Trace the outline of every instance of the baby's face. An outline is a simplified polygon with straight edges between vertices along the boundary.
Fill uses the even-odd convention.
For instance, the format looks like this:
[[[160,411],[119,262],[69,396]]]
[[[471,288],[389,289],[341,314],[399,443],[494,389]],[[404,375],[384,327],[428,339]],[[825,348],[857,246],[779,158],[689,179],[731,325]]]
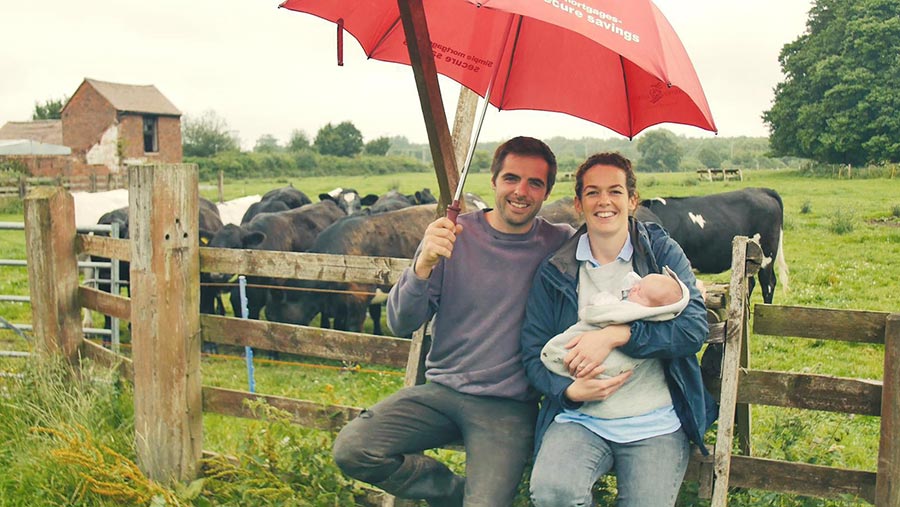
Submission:
[[[627,297],[627,300],[632,302],[646,306],[653,306],[650,300],[645,293],[643,285],[643,280],[642,280],[635,283],[630,290]]]
[[[632,302],[647,306],[665,306],[679,301],[681,297],[681,289],[679,283],[668,276],[659,274],[650,274],[635,283],[629,292],[627,299]]]

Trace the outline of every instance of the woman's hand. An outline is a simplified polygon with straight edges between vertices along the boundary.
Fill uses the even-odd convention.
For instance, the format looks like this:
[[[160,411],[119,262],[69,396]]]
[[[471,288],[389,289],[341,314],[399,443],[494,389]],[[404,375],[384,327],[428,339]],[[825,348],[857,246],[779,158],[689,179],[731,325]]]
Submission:
[[[608,326],[602,329],[588,331],[574,338],[564,346],[569,350],[563,361],[571,376],[578,378],[593,378],[602,372],[602,364],[613,349],[627,343],[630,338],[631,330],[629,325],[619,324]]]
[[[565,395],[570,401],[577,402],[602,401],[606,399],[618,390],[632,374],[631,369],[614,377],[599,379],[593,377],[587,378],[576,378],[574,382],[566,389]]]

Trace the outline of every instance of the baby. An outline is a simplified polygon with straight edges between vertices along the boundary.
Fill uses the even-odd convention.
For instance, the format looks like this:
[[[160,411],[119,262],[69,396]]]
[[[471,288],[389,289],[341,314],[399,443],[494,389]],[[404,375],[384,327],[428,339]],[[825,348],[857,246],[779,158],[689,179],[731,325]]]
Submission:
[[[562,333],[552,338],[543,348],[541,356],[543,364],[553,373],[571,377],[563,362],[568,350],[564,346],[572,339],[585,332],[602,328],[611,324],[629,323],[635,320],[664,321],[674,318],[686,307],[689,299],[688,289],[669,268],[665,266],[663,274],[649,274],[642,278],[633,272],[626,276],[622,291],[618,294],[607,292],[599,292],[593,295],[586,306],[579,311],[579,320]],[[607,378],[635,369],[644,360],[632,358],[614,348],[603,363],[604,371],[597,378]],[[585,403],[580,410],[590,415],[590,403]]]

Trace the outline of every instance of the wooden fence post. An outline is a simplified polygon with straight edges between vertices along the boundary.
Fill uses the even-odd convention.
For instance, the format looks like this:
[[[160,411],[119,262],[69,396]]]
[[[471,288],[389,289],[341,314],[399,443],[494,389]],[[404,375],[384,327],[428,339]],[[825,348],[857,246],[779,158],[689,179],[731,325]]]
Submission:
[[[25,229],[28,273],[33,326],[38,351],[49,354],[60,353],[72,364],[77,364],[79,348],[83,339],[78,294],[78,276],[75,243],[74,201],[71,195],[60,187],[37,187],[24,200]]]
[[[192,480],[197,476],[202,450],[202,408],[200,372],[198,193],[198,170],[193,163],[132,166],[129,171],[129,210],[132,255],[131,268],[131,312],[135,394],[135,436],[138,465],[152,479],[165,482]]]
[[[711,506],[722,507],[727,505],[727,499],[735,421],[741,349],[742,343],[748,337],[749,302],[747,297],[748,291],[748,254],[751,248],[759,249],[758,243],[752,243],[747,237],[737,236],[733,238],[732,257],[732,269],[730,287],[731,296],[728,303],[725,345],[725,353],[722,365],[722,378],[718,427],[714,453],[714,479]]]
[[[884,372],[882,392],[881,427],[876,484],[875,507],[900,507],[900,440],[900,391],[900,314],[891,314],[886,319]]]
[[[218,203],[224,203],[224,171],[220,169],[218,172]]]

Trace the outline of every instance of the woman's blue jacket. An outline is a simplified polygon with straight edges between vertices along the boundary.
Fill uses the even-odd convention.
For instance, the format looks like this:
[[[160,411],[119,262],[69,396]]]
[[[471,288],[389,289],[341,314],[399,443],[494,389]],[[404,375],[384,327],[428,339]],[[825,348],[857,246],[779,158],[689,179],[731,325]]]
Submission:
[[[661,358],[675,410],[689,439],[698,446],[704,454],[709,454],[703,443],[703,435],[718,415],[714,400],[704,386],[696,355],[709,335],[705,306],[689,262],[679,245],[658,224],[638,222],[631,218],[629,224],[634,251],[632,262],[634,271],[641,276],[651,273],[661,273],[664,266],[669,266],[690,289],[690,302],[676,319],[660,322],[634,321],[629,342],[618,349],[624,353],[635,358]],[[521,334],[522,356],[527,375],[532,385],[543,395],[535,433],[535,455],[538,450],[544,433],[557,414],[564,409],[577,409],[580,404],[567,399],[563,393],[574,380],[550,372],[541,361],[541,351],[546,342],[576,322],[578,318],[577,284],[579,263],[575,258],[578,237],[587,230],[583,227],[557,251],[542,262],[535,276],[526,308],[526,315]]]

